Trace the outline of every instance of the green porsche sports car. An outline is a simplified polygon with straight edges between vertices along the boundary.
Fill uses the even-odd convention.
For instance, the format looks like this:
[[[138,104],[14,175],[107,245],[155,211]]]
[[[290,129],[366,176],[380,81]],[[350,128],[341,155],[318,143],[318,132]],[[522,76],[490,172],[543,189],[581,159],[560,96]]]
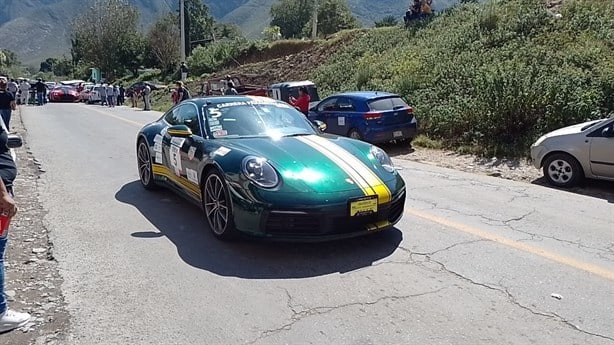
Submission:
[[[388,155],[380,148],[358,140],[324,134],[319,127],[287,103],[264,97],[222,96],[186,100],[165,113],[160,119],[143,127],[137,136],[137,152],[138,170],[142,186],[149,190],[164,184],[201,206],[210,229],[216,237],[224,239],[231,238],[241,233],[260,237],[293,240],[325,240],[362,235],[391,228],[403,216],[405,197],[405,183],[394,167]]]

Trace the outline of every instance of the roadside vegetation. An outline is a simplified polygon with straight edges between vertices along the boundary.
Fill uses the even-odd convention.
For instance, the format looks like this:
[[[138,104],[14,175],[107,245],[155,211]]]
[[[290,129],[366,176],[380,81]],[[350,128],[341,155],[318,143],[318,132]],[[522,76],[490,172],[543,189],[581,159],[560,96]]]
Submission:
[[[541,0],[509,0],[463,4],[433,18],[413,23],[409,29],[394,27],[366,30],[359,37],[332,56],[311,75],[324,95],[344,90],[384,90],[401,94],[415,107],[422,133],[446,147],[481,154],[526,154],[532,141],[545,132],[564,126],[591,119],[612,116],[614,111],[614,2],[593,0],[573,0],[565,2],[559,16],[547,11]]]

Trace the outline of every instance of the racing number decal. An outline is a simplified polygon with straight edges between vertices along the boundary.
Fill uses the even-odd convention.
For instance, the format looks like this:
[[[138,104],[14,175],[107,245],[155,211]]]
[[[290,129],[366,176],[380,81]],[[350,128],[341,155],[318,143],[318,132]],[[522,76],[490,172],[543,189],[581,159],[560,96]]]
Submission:
[[[175,168],[175,171],[179,176],[182,170],[181,160],[180,147],[173,145],[172,144],[169,151],[170,153],[170,160],[171,166]]]

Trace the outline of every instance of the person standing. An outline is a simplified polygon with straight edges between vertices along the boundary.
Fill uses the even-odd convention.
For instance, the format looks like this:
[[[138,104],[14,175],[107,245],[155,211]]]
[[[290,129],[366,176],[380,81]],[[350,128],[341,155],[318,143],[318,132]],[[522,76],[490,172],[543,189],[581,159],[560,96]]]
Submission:
[[[228,81],[230,82],[227,82],[227,87],[224,93],[224,95],[238,95],[238,93],[234,86],[234,84],[232,81]]]
[[[0,114],[4,124],[7,129],[10,128],[10,122],[12,111],[16,109],[16,104],[15,99],[12,93],[7,90],[8,81],[6,77],[0,77]]]
[[[301,86],[298,92],[300,97],[296,98],[290,95],[290,104],[295,107],[305,115],[307,116],[309,111],[310,96],[309,95],[307,88],[305,86]]]
[[[107,95],[107,103],[109,107],[113,107],[114,105],[114,86],[111,84],[110,83],[107,87],[106,91]]]
[[[180,81],[176,82],[176,84],[177,88],[176,89],[176,95],[175,104],[179,104],[180,103],[184,100],[189,99],[190,97],[189,91],[185,88],[184,83]]]
[[[44,105],[45,103],[46,92],[47,86],[40,77],[34,87],[36,91],[37,103],[40,106]]]
[[[100,97],[101,106],[103,106],[107,104],[107,84],[102,84],[99,91]]]
[[[145,84],[144,88],[143,89],[144,109],[142,110],[146,111],[150,111],[151,109],[150,99],[151,89],[149,85]]]
[[[30,314],[13,311],[8,308],[7,301],[4,291],[4,255],[8,239],[8,223],[16,214],[17,208],[13,199],[13,191],[12,186],[17,174],[17,168],[8,147],[8,134],[4,126],[0,126],[0,213],[2,216],[2,221],[0,221],[0,333],[6,332],[26,325],[31,318]]]
[[[25,105],[23,104],[28,104],[28,99],[30,86],[29,82],[25,79],[23,79],[20,84],[19,86],[20,90],[20,104]]]
[[[17,97],[18,85],[14,79],[10,79],[10,80],[7,85],[7,88],[8,92],[12,93],[14,98],[16,99]]]
[[[181,77],[181,81],[184,82],[186,81],[188,73],[188,68],[185,62],[182,62],[180,67]]]
[[[125,101],[125,97],[126,93],[125,94],[125,89],[122,84],[121,86],[120,84],[119,88],[119,92],[118,105],[123,106],[123,105]]]

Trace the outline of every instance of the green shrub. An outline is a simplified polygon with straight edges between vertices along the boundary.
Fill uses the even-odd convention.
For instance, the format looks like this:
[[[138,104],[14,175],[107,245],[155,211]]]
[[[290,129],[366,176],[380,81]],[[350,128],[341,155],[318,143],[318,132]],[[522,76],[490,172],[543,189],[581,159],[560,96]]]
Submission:
[[[465,3],[434,17],[420,27],[402,28],[378,28],[363,32],[315,71],[311,77],[318,84],[323,95],[359,88],[366,88],[394,92],[403,96],[415,108],[421,132],[448,147],[474,147],[476,152],[504,154],[525,154],[533,140],[545,132],[582,121],[614,115],[614,2],[591,0],[566,0],[560,20],[546,10],[541,0],[501,0],[487,3]]]

